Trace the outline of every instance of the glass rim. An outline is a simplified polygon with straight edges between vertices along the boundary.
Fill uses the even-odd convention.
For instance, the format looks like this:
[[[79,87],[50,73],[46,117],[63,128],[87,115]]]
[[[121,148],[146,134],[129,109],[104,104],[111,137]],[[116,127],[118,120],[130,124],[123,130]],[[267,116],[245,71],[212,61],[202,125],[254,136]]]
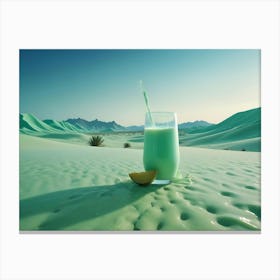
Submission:
[[[149,112],[146,112],[146,114],[176,114],[176,112],[168,111],[153,111]]]

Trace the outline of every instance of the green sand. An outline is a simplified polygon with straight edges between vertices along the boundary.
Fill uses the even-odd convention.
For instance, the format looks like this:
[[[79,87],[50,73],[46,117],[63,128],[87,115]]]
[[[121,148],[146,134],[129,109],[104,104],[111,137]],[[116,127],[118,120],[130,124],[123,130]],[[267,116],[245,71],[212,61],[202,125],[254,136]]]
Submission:
[[[125,231],[139,230],[152,231],[162,230],[167,231],[228,231],[261,230],[260,181],[260,152],[242,152],[196,148],[180,147],[180,170],[182,178],[166,186],[156,186],[140,187],[129,180],[128,172],[143,170],[142,156],[144,152],[140,149],[134,149],[95,147],[64,143],[32,136],[20,135],[20,230],[55,230],[84,231],[88,230]]]
[[[235,114],[218,124],[202,128],[187,130],[179,130],[179,140],[180,146],[188,146],[227,150],[248,151],[261,152],[261,108],[257,108]],[[79,128],[72,125],[64,121],[47,120],[42,121],[30,114],[20,114],[20,133],[28,135],[40,137],[68,143],[70,142],[82,145],[87,145],[89,134],[87,134]],[[117,147],[122,148],[125,143],[129,143],[132,148],[143,148],[144,137],[142,132],[108,132],[104,133],[100,132],[94,134],[102,135],[105,141],[104,142],[107,147]]]

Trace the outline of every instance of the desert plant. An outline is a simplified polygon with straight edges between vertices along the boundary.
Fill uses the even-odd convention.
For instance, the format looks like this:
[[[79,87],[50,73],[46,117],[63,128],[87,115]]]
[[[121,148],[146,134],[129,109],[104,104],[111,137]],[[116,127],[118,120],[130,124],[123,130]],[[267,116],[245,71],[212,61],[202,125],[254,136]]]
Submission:
[[[96,135],[98,136],[91,136],[91,138],[90,138],[88,143],[89,143],[90,146],[101,146],[101,145],[104,141],[104,139],[100,136]]]
[[[127,148],[131,147],[130,143],[124,143],[124,148]]]

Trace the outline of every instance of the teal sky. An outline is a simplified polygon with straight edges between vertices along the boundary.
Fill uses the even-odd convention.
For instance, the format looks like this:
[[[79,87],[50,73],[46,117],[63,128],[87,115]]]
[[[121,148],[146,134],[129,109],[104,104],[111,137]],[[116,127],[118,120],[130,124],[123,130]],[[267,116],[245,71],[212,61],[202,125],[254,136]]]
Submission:
[[[185,50],[20,50],[20,113],[32,113],[40,119],[49,119],[62,120],[79,117],[89,120],[98,119],[105,121],[110,121],[114,120],[121,125],[139,125],[144,123],[145,106],[144,99],[139,86],[139,80],[143,80],[144,86],[148,94],[152,111],[177,111],[179,123],[197,120],[205,120],[209,122],[217,123],[237,112],[260,107],[260,50]]]

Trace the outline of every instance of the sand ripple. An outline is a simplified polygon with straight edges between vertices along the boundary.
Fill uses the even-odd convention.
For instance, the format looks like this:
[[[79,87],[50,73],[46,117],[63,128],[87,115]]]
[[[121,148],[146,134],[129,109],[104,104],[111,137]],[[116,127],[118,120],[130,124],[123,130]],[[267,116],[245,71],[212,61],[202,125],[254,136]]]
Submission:
[[[102,148],[86,147],[62,143],[32,137],[28,140],[34,142],[34,147],[22,147],[20,153],[20,230],[98,230],[129,231],[133,230],[156,231],[224,231],[261,230],[260,179],[260,154],[239,152],[190,148],[181,148],[180,178],[166,186],[152,185],[145,187],[140,187],[129,180],[128,172],[143,170],[142,159],[142,150],[114,148]]]

